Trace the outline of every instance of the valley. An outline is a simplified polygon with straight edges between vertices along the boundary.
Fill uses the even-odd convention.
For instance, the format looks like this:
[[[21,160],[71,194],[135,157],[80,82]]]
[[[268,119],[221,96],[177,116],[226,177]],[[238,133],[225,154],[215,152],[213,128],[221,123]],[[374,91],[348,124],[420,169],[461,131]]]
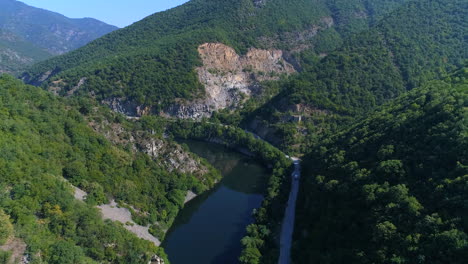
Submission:
[[[468,122],[468,2],[461,0],[189,0],[179,6],[152,14],[121,29],[92,18],[74,19],[13,0],[0,0],[0,263],[63,264],[132,264],[237,263],[244,264],[385,263],[462,264],[468,257]],[[115,3],[99,13],[125,17],[132,3]],[[96,5],[84,0],[83,9]]]

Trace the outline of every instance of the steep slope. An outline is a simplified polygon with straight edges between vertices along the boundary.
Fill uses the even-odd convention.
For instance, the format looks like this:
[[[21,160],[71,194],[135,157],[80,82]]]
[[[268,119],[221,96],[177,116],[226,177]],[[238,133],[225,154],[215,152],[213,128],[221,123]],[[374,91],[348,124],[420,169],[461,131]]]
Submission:
[[[245,55],[250,49],[254,48],[273,53],[283,52],[281,58],[277,63],[287,62],[294,65],[294,56],[290,55],[306,49],[317,48],[316,52],[326,52],[338,46],[343,35],[367,28],[373,19],[406,1],[372,1],[358,0],[333,2],[322,0],[311,1],[299,0],[290,1],[272,0],[267,1],[237,0],[192,0],[184,5],[149,17],[131,26],[108,35],[78,50],[37,65],[24,74],[23,79],[29,83],[40,84],[45,81],[44,86],[49,87],[58,83],[62,94],[66,94],[75,87],[81,80],[85,80],[78,93],[91,94],[111,105],[127,109],[125,114],[142,115],[137,109],[146,109],[145,113],[178,115],[173,109],[183,109],[198,99],[206,99],[206,94],[210,94],[203,85],[195,69],[204,65],[201,56],[198,52],[203,45],[209,47],[209,43],[220,43],[234,49],[239,56]],[[232,102],[255,92],[259,80],[258,76],[281,75],[281,71],[262,72],[254,71],[251,78],[245,83],[250,91],[244,92],[235,85],[226,85],[224,91],[234,94]],[[192,107],[189,112],[199,113],[196,107]],[[219,108],[209,108],[206,115]],[[222,72],[220,76],[215,74],[214,79],[222,78]],[[295,65],[296,71],[301,66]]]
[[[468,4],[462,0],[439,0],[435,1],[419,0],[406,4],[377,23],[369,30],[349,38],[340,49],[321,59],[307,55],[301,58],[306,61],[303,65],[310,65],[299,75],[279,84],[284,89],[279,95],[254,114],[246,113],[246,124],[254,128],[260,123],[269,123],[269,134],[274,133],[283,140],[284,146],[293,146],[305,138],[299,135],[306,135],[306,139],[301,143],[310,143],[316,133],[329,126],[333,127],[337,123],[343,122],[347,117],[365,112],[402,93],[463,65],[464,60],[468,59],[468,44],[465,37],[468,26]],[[323,122],[329,119],[332,123]]]
[[[143,226],[147,226],[152,234],[160,238],[164,237],[164,231],[172,222],[178,211],[183,205],[187,191],[201,192],[212,186],[219,176],[213,169],[200,159],[187,153],[179,146],[174,143],[147,132],[140,131],[136,125],[104,109],[97,108],[88,101],[76,101],[64,100],[33,86],[27,86],[7,75],[1,75],[0,80],[0,211],[0,229],[4,228],[4,219],[10,218],[15,230],[8,235],[11,239],[7,243],[16,241],[26,249],[24,253],[32,262],[49,263],[146,263],[155,254],[163,257],[163,252],[150,242],[139,239],[124,229],[122,225],[103,221],[95,205],[106,204],[114,198],[120,206],[129,209],[135,222]],[[72,185],[88,192],[84,202],[75,200]],[[107,137],[98,135],[90,126]],[[5,256],[0,249],[0,259]],[[0,243],[4,243],[3,232]],[[7,244],[3,249],[12,248]],[[100,118],[94,120],[93,114]],[[80,113],[87,113],[86,118]]]
[[[18,73],[22,70],[36,62],[44,60],[52,56],[49,52],[35,46],[12,33],[4,30],[0,30],[0,73]]]
[[[353,126],[323,141],[304,161],[305,168],[299,201],[296,225],[294,263],[465,263],[468,256],[468,214],[466,203],[468,196],[468,142],[467,138],[468,96],[468,70],[464,68],[444,81],[433,81],[383,106]]]
[[[91,41],[117,29],[116,27],[112,26],[91,18],[77,19],[71,19],[57,13],[29,6],[21,2],[14,0],[0,0],[0,28],[11,32],[29,42],[53,54],[62,54],[83,46]]]

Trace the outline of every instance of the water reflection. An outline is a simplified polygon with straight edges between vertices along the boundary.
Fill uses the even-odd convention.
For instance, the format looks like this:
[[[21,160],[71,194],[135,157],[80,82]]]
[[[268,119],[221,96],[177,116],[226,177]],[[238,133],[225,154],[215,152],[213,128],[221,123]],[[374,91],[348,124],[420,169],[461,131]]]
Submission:
[[[261,194],[263,190],[267,176],[267,171],[258,163],[238,153],[219,145],[194,141],[184,141],[189,147],[191,151],[206,159],[223,173],[223,179],[217,187],[210,191],[201,195],[189,202],[177,217],[162,246],[164,247],[172,264],[205,263],[236,263],[241,250],[240,240],[245,234],[245,227],[253,221],[251,214],[252,210],[259,207],[263,198]]]

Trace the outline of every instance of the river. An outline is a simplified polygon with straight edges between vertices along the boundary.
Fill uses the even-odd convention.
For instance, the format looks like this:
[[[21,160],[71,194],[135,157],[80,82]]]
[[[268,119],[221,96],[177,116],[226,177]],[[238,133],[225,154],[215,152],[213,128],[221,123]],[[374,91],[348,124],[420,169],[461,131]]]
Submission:
[[[206,159],[215,167],[221,171],[223,179],[214,189],[199,196],[186,204],[175,220],[162,245],[167,253],[172,264],[188,264],[192,263],[213,264],[237,264],[241,249],[240,239],[245,235],[245,227],[254,221],[251,215],[253,209],[260,207],[263,198],[262,194],[266,187],[266,181],[268,177],[268,171],[259,163],[245,156],[220,145],[196,141],[182,141],[189,146],[191,151]]]

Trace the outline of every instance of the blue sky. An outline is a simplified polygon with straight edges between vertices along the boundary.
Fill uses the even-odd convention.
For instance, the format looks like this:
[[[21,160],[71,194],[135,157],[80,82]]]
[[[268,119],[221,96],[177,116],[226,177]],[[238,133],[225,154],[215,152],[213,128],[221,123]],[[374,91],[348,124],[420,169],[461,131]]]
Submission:
[[[168,9],[185,3],[188,0],[18,0],[29,5],[41,8],[60,13],[68,17],[75,18],[91,17],[119,27],[124,27],[142,19],[143,18],[154,13]]]

